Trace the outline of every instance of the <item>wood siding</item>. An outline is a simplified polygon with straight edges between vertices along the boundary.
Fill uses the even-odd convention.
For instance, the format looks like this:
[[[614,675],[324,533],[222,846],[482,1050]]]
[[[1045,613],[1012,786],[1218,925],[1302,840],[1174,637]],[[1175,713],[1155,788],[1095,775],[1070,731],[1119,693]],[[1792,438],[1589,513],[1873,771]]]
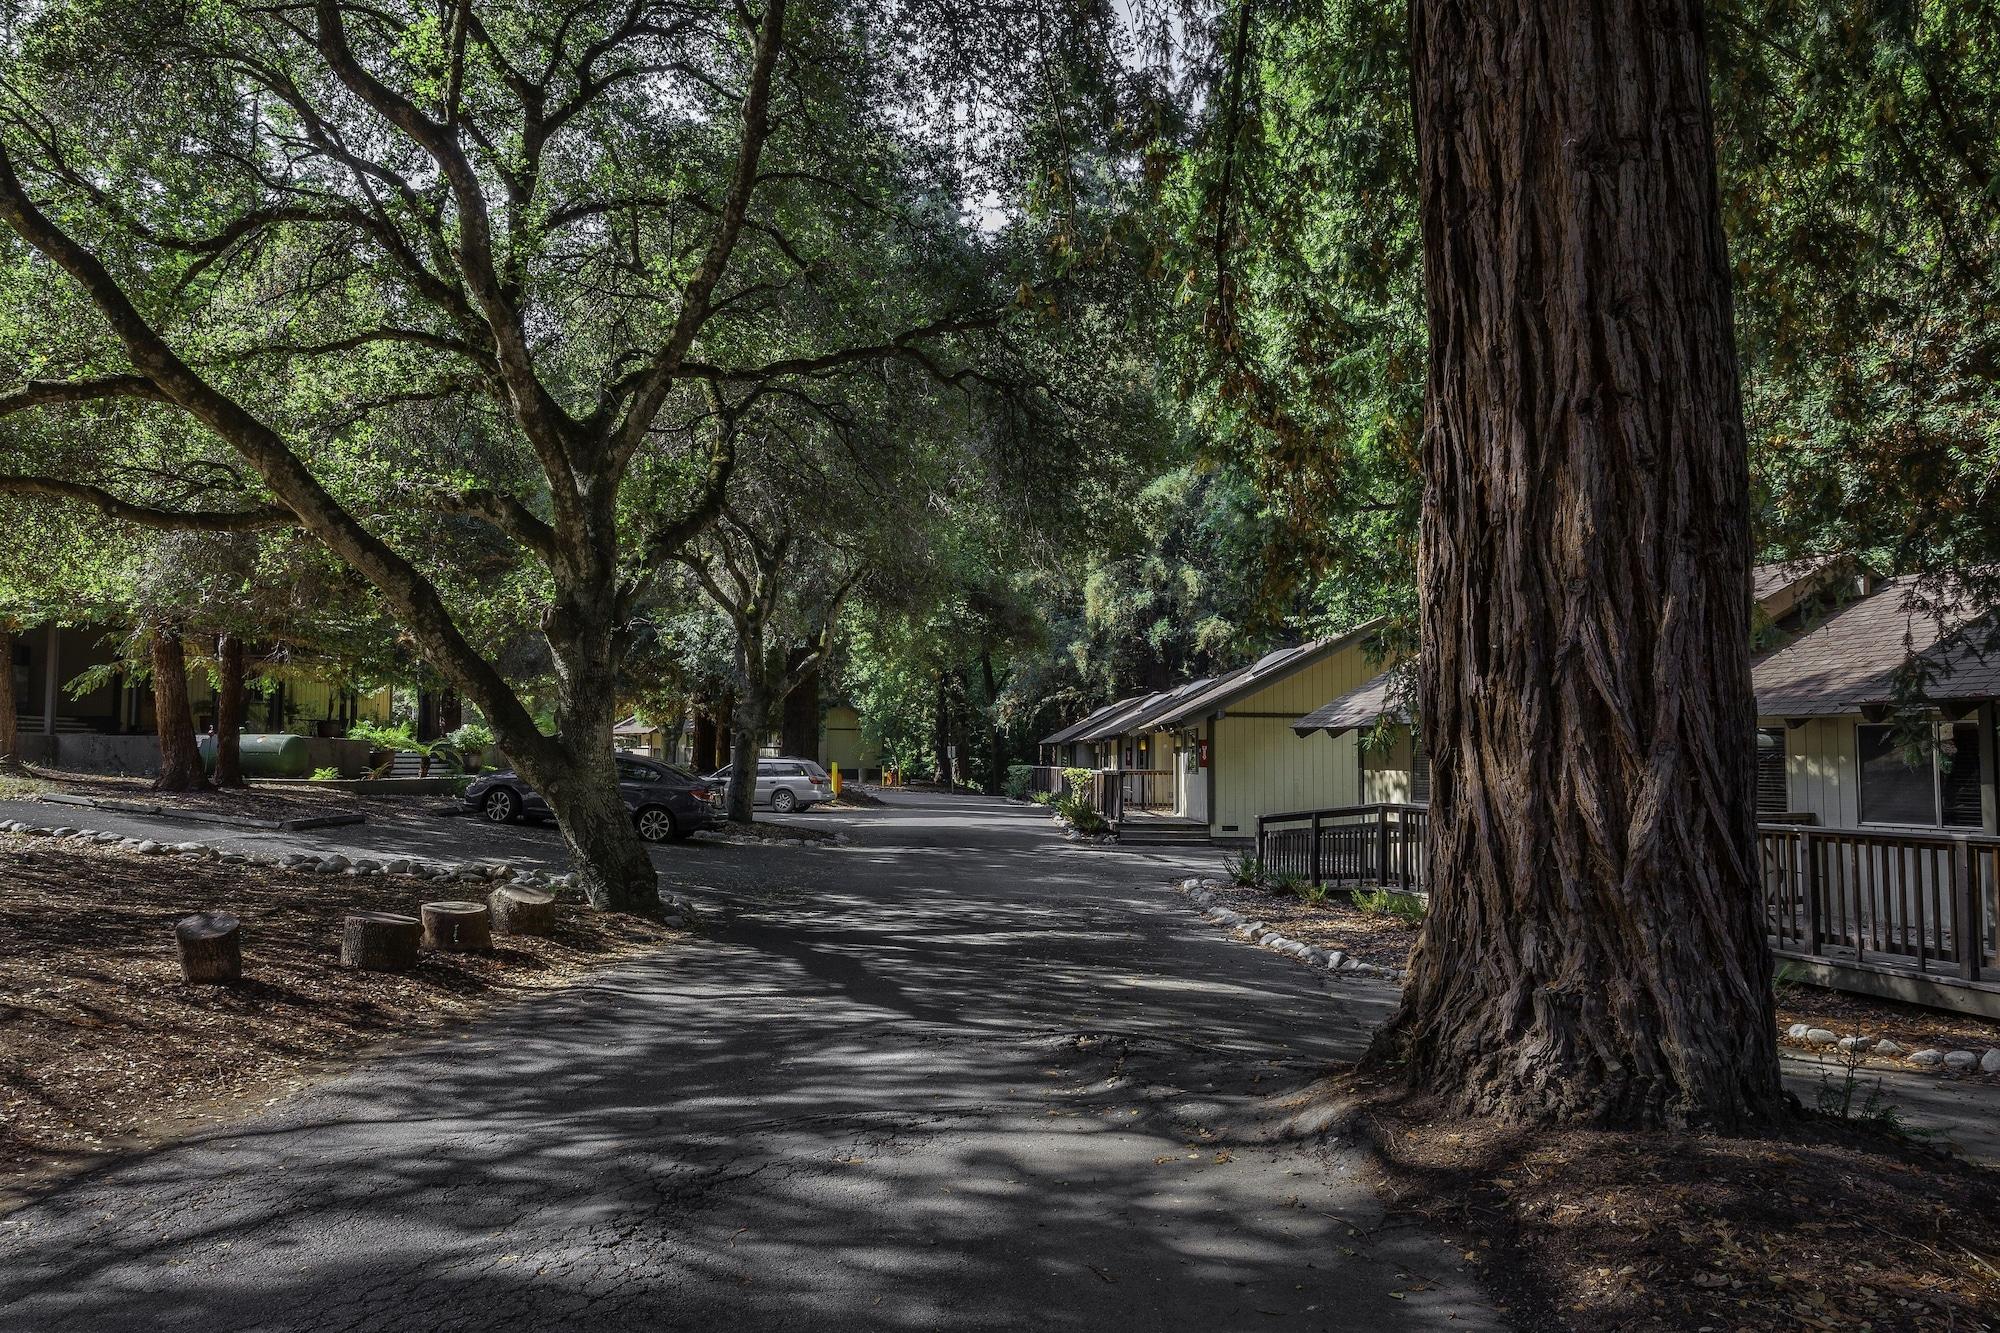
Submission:
[[[1214,767],[1211,830],[1218,837],[1253,837],[1258,815],[1359,803],[1363,799],[1361,762],[1355,734],[1296,736],[1291,722],[1368,680],[1381,668],[1359,643],[1336,650],[1307,667],[1228,704],[1216,725],[1210,756]]]

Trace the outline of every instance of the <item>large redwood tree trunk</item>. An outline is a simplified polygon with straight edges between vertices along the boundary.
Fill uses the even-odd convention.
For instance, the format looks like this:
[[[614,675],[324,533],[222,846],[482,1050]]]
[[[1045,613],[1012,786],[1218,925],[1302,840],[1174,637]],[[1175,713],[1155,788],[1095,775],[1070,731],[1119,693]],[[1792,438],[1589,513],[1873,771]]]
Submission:
[[[0,771],[20,767],[18,704],[14,673],[14,659],[16,632],[12,622],[0,618]]]
[[[245,688],[244,648],[241,639],[233,633],[225,633],[218,638],[219,685],[217,695],[215,783],[223,788],[240,788],[245,785],[242,772],[240,738],[243,719]]]
[[[1648,1126],[1747,1124],[1780,1112],[1770,976],[1755,865],[1746,462],[1724,240],[1719,222],[1699,4],[1689,0],[1520,0],[1488,6],[1414,0],[1412,37],[1430,345],[1421,567],[1422,711],[1432,748],[1431,905],[1400,1011],[1379,1047],[1459,1110],[1521,1120]]]
[[[152,631],[150,649],[157,734],[161,752],[160,770],[154,785],[157,790],[174,792],[204,790],[209,787],[196,736],[189,698],[184,647],[180,628],[161,624]]]
[[[695,712],[692,745],[692,766],[697,774],[706,775],[721,767],[722,761],[719,757],[718,728],[714,717],[703,707]]]

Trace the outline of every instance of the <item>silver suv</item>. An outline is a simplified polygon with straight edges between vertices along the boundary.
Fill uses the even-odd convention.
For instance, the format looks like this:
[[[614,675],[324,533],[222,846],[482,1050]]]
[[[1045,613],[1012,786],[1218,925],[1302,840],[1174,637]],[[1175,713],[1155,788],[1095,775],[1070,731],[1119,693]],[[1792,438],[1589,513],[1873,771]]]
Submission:
[[[779,813],[790,813],[833,798],[830,780],[825,770],[814,761],[785,757],[759,759],[754,804],[768,807]],[[731,780],[732,766],[726,766],[709,776],[705,780],[726,786]]]

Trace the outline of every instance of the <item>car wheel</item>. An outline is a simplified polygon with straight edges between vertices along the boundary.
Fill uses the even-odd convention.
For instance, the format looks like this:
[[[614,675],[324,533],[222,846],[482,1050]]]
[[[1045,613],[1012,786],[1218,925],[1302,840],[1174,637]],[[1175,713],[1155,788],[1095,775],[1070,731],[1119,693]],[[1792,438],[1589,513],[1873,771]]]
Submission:
[[[798,798],[790,789],[779,788],[772,796],[772,807],[775,812],[782,813],[792,813],[798,806]]]
[[[659,806],[649,806],[641,809],[634,818],[637,831],[644,841],[657,843],[672,840],[678,836],[675,819],[671,811]]]
[[[521,803],[519,798],[510,788],[498,787],[487,794],[481,804],[481,811],[487,821],[496,824],[505,824],[517,821],[521,816]]]

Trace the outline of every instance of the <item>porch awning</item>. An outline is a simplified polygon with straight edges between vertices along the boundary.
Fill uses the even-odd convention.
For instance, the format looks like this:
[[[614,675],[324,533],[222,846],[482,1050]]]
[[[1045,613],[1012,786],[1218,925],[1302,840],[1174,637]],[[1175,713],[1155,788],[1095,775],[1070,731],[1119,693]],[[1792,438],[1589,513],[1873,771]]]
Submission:
[[[1392,667],[1299,719],[1293,725],[1293,731],[1302,737],[1320,731],[1336,736],[1348,730],[1373,726],[1383,718],[1406,723],[1411,720],[1408,707],[1391,703],[1396,669]]]

